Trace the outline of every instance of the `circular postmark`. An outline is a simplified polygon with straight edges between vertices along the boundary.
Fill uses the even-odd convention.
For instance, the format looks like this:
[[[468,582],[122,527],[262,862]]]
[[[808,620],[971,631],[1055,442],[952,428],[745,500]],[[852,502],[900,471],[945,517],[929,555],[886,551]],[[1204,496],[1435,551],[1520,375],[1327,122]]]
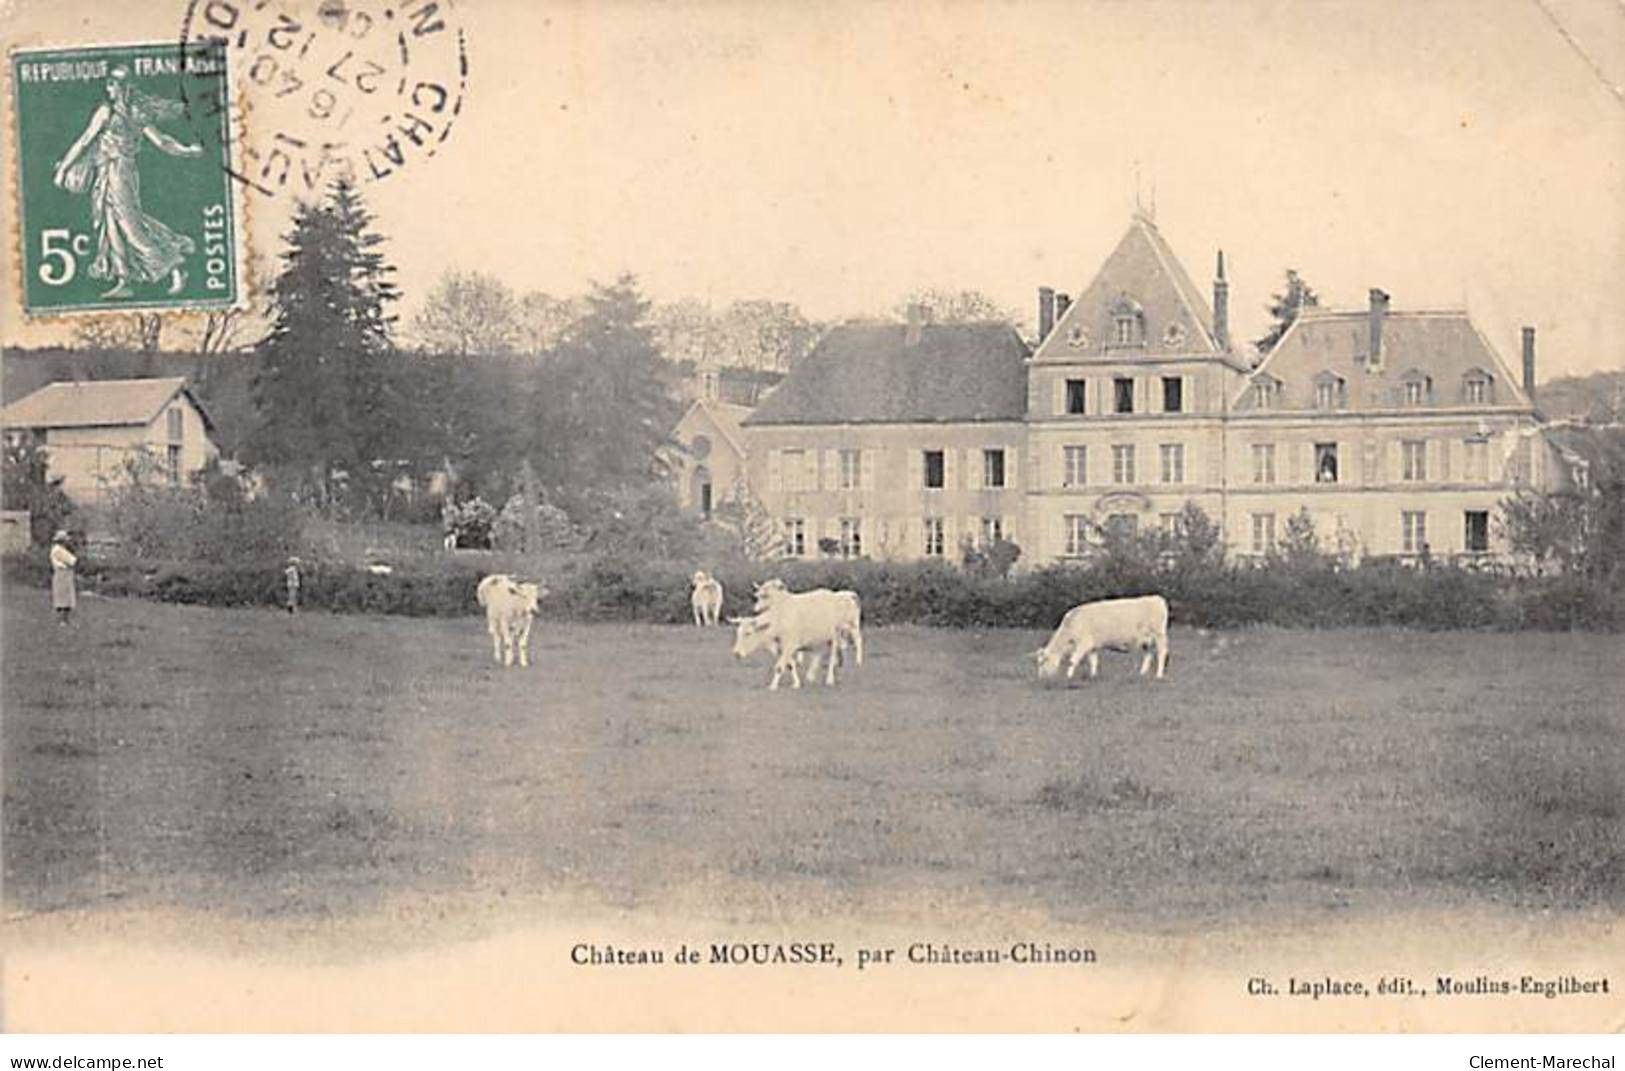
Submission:
[[[182,55],[207,47],[226,60],[185,81],[183,94],[224,108],[229,86],[251,117],[251,134],[241,137],[237,159],[227,166],[233,180],[264,195],[317,196],[339,178],[361,184],[389,177],[434,154],[448,139],[462,110],[469,72],[465,35],[448,0],[187,0],[180,40]]]

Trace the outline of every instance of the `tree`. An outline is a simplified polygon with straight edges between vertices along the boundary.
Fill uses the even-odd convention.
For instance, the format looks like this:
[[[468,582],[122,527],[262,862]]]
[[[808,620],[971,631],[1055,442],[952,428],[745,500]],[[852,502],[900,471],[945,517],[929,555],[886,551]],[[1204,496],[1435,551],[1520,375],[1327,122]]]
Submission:
[[[1273,321],[1268,331],[1253,344],[1260,355],[1266,354],[1285,333],[1303,309],[1319,306],[1319,297],[1294,268],[1286,271],[1283,291],[1273,295],[1266,309]]]
[[[1563,491],[1547,494],[1524,490],[1502,502],[1498,519],[1502,534],[1513,552],[1542,565],[1611,589],[1625,579],[1625,430],[1617,428],[1573,429],[1564,437],[1576,476],[1575,485]]]
[[[1311,568],[1327,561],[1326,556],[1322,553],[1314,519],[1307,507],[1301,507],[1299,511],[1288,517],[1284,525],[1283,534],[1276,547],[1282,560],[1290,567],[1302,569]]]
[[[716,324],[716,345],[721,363],[760,371],[783,372],[808,351],[816,337],[817,329],[793,303],[758,299],[735,301],[723,311]]]
[[[520,307],[507,285],[484,273],[446,270],[412,321],[412,333],[419,346],[433,352],[458,356],[505,354],[513,350],[521,337]]]
[[[515,346],[521,353],[540,354],[556,347],[570,326],[583,311],[578,301],[567,298],[558,298],[542,292],[528,292],[518,302]]]
[[[389,277],[394,271],[378,249],[383,242],[355,187],[341,178],[322,201],[299,205],[281,257],[284,268],[271,287],[272,330],[256,347],[257,370],[250,390],[260,422],[249,439],[249,453],[254,462],[297,472],[297,482],[332,504],[342,485],[374,499],[395,477],[403,423],[388,306],[399,297]]]
[[[922,306],[931,322],[946,323],[1013,322],[1015,315],[979,290],[947,290],[930,288],[913,291],[894,307],[893,316],[900,320],[907,320],[909,306]]]
[[[253,327],[258,325],[257,317],[250,317],[243,308],[231,308],[207,313],[202,324],[191,331],[197,352],[208,355],[217,355],[233,352],[245,347]]]
[[[656,306],[651,313],[651,330],[663,357],[673,362],[714,363],[721,359],[720,325],[707,306],[693,299],[684,299],[676,302]]]
[[[779,526],[767,509],[754,494],[742,473],[736,475],[732,488],[715,512],[715,519],[733,532],[737,538],[744,556],[750,561],[765,561],[782,557],[784,553],[784,541]]]
[[[30,540],[37,545],[48,544],[54,532],[65,525],[74,510],[73,504],[62,490],[63,477],[49,477],[47,450],[33,439],[27,436],[6,441],[0,461],[0,501],[8,510],[25,510],[30,513]]]
[[[529,416],[524,423],[534,435],[530,450],[543,481],[555,486],[594,486],[607,489],[645,484],[664,476],[658,449],[667,443],[677,416],[674,388],[675,368],[661,359],[647,321],[650,305],[639,293],[635,278],[628,273],[609,286],[595,284],[585,301],[585,313],[571,326],[557,347],[536,366]]]

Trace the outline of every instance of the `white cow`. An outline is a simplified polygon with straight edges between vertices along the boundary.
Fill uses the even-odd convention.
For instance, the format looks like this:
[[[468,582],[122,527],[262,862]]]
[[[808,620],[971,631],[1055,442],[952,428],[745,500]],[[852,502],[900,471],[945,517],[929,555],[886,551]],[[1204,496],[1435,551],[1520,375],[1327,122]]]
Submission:
[[[776,690],[783,674],[789,672],[793,687],[801,688],[800,658],[804,652],[814,658],[808,675],[816,675],[821,648],[828,644],[829,665],[825,677],[826,685],[834,686],[840,648],[844,642],[854,642],[861,662],[860,604],[855,593],[820,590],[802,593],[782,593],[761,613],[754,617],[732,619],[736,625],[735,656],[743,659],[758,650],[767,649],[777,656],[768,690]]]
[[[755,587],[754,609],[759,613],[769,610],[782,599],[818,594],[842,596],[850,600],[851,608],[851,619],[841,630],[840,643],[834,650],[837,662],[844,646],[849,645],[853,647],[857,664],[863,664],[863,641],[861,631],[861,605],[857,593],[846,590],[838,591],[822,588],[800,593],[791,592],[781,578],[772,578]],[[813,671],[817,672],[815,660]]]
[[[512,667],[516,652],[520,667],[528,666],[528,643],[532,620],[547,589],[536,583],[520,582],[505,574],[493,574],[482,579],[477,586],[477,600],[486,612],[488,630],[492,640],[494,660]]]
[[[1163,678],[1168,654],[1167,628],[1169,612],[1166,600],[1157,594],[1143,597],[1114,599],[1082,604],[1068,611],[1046,645],[1032,653],[1042,678],[1051,678],[1058,672],[1063,659],[1067,660],[1067,678],[1072,677],[1080,661],[1088,657],[1090,678],[1097,676],[1100,651],[1104,649],[1125,651],[1138,648],[1144,651],[1139,674],[1145,675],[1150,667],[1153,649],[1156,653],[1158,678]]]
[[[723,588],[719,582],[704,570],[694,572],[692,580],[691,604],[695,626],[714,626],[718,624],[723,603]]]

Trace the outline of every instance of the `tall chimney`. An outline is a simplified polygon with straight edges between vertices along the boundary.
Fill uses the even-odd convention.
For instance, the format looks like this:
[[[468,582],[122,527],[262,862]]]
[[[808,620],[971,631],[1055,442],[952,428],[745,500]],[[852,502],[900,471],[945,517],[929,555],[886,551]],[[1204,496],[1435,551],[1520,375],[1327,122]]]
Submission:
[[[1055,319],[1055,292],[1053,288],[1043,285],[1039,290],[1039,338],[1040,342],[1047,338],[1053,328]]]
[[[910,347],[918,345],[921,340],[924,326],[927,316],[927,307],[919,303],[910,303],[907,307],[907,324],[905,334],[905,345]]]
[[[1524,326],[1521,331],[1522,341],[1522,367],[1523,389],[1533,403],[1535,396],[1535,328],[1531,326]]]
[[[1058,324],[1066,313],[1071,303],[1071,299],[1069,295],[1061,292],[1057,292],[1056,297],[1055,320]]]
[[[1390,295],[1379,288],[1370,288],[1369,293],[1369,336],[1368,369],[1382,368],[1383,356],[1382,348],[1384,323],[1390,303]]]
[[[1221,350],[1228,352],[1231,347],[1229,334],[1228,313],[1228,303],[1229,285],[1225,275],[1225,263],[1223,250],[1219,250],[1217,254],[1216,275],[1213,286],[1213,319],[1214,333]]]

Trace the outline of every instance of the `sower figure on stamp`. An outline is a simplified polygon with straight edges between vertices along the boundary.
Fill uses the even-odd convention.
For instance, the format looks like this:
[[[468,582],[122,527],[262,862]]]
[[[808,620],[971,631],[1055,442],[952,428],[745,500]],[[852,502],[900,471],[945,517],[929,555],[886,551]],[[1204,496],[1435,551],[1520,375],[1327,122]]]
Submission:
[[[57,186],[79,194],[89,188],[97,249],[88,274],[93,278],[115,280],[103,297],[131,297],[130,281],[153,283],[170,276],[168,292],[177,295],[185,285],[184,258],[195,251],[194,240],[146,214],[142,207],[137,156],[143,138],[164,153],[178,157],[198,157],[203,151],[200,144],[185,144],[154,127],[153,122],[175,120],[183,114],[182,102],[155,97],[129,85],[127,68],[115,66],[105,86],[107,100],[97,107],[87,126],[57,165],[52,179]]]
[[[302,580],[300,570],[300,559],[295,556],[289,558],[284,573],[285,586],[286,608],[289,614],[296,614],[300,603]]]
[[[78,559],[67,546],[69,536],[67,530],[58,530],[53,537],[49,558],[52,569],[52,603],[59,625],[66,626],[76,605],[76,584],[75,569]]]

